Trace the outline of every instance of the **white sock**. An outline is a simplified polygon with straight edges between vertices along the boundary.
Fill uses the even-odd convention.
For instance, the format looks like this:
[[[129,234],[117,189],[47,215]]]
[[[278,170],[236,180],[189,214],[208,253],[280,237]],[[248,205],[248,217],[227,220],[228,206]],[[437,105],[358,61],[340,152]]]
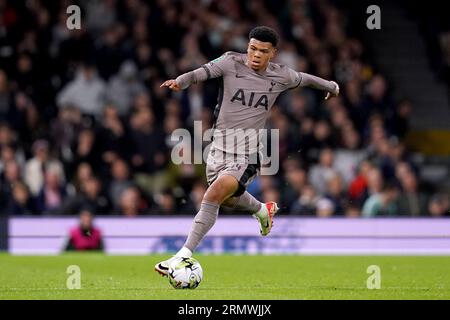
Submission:
[[[180,257],[192,257],[192,251],[189,249],[185,247],[182,247],[176,254],[175,256]]]
[[[266,217],[268,213],[266,205],[263,203],[261,203],[261,207],[260,208],[255,214],[256,215],[259,217]]]

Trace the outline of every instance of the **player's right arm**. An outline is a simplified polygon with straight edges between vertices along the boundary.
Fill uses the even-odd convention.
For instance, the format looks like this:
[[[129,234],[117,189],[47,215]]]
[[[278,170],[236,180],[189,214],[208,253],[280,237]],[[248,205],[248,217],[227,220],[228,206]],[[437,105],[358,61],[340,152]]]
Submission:
[[[227,52],[220,57],[194,70],[183,74],[179,76],[175,79],[171,79],[164,82],[160,87],[168,87],[173,90],[176,91],[182,90],[188,88],[192,84],[205,81],[209,79],[216,78],[224,75],[225,72],[229,67],[230,60]]]

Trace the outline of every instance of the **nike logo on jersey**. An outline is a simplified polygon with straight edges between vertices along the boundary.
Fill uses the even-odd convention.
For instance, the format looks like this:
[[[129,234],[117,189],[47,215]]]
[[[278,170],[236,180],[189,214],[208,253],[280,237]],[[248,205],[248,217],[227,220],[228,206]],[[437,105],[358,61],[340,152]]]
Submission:
[[[235,74],[236,78],[244,78],[245,76],[246,75],[242,75],[236,74],[236,76]]]

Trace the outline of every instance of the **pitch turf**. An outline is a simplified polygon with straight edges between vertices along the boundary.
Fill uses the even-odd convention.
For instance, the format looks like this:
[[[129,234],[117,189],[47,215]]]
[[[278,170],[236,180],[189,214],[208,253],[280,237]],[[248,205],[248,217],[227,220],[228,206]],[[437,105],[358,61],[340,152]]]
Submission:
[[[5,254],[0,254],[0,299],[175,299],[179,300],[194,299],[333,299],[450,299],[450,257],[430,257],[354,256],[350,257],[338,256],[272,256],[196,255],[204,270],[204,280],[196,290],[175,290],[169,284],[167,278],[163,278],[153,271],[153,264],[169,256],[154,255],[148,256],[110,256],[97,254],[65,254],[58,256],[12,256]],[[69,265],[78,265],[81,270],[81,290],[69,290],[66,286],[67,276],[66,270]],[[370,275],[366,272],[368,265],[378,265],[381,270],[381,290],[368,290],[365,283]]]

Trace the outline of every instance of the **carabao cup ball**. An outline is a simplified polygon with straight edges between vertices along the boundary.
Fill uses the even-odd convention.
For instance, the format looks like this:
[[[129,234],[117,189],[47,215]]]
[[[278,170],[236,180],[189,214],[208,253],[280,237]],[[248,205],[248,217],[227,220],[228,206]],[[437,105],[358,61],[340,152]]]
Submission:
[[[176,289],[195,289],[199,285],[202,280],[203,276],[203,271],[201,266],[199,262],[195,259],[191,257],[189,258],[180,258],[175,259],[169,266],[168,275],[169,283]]]

